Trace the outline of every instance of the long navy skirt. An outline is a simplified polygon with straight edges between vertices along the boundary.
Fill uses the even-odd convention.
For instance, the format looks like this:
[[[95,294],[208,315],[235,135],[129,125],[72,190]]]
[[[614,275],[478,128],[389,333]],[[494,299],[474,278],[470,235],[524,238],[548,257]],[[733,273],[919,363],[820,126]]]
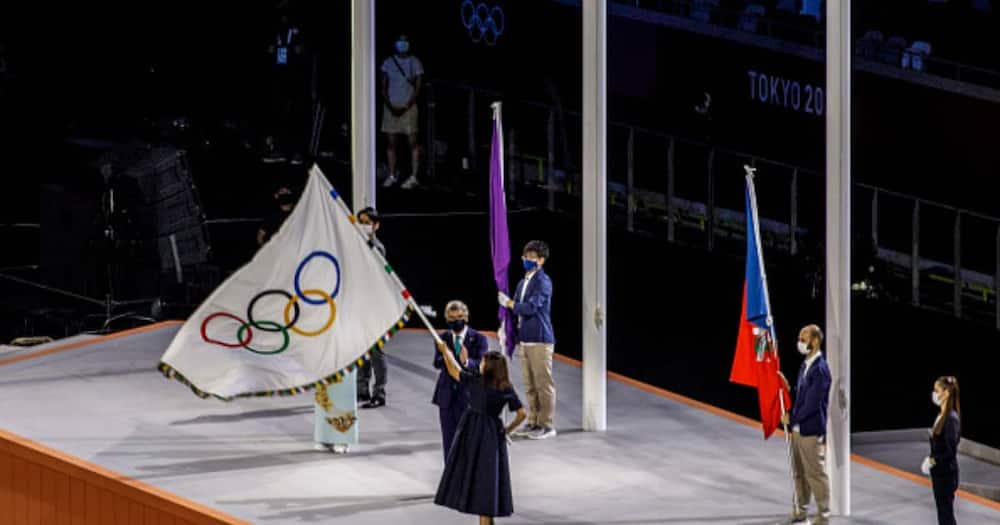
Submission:
[[[483,516],[500,517],[510,516],[513,511],[507,444],[502,423],[499,418],[469,409],[461,418],[447,458],[445,469],[436,494],[435,503],[465,513]]]

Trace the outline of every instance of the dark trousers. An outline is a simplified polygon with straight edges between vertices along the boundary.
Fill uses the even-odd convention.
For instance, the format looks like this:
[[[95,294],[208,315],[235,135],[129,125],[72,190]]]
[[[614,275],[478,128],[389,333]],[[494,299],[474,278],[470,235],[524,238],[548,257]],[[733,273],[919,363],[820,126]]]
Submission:
[[[956,520],[954,514],[954,496],[959,484],[958,477],[958,471],[954,472],[937,474],[932,473],[931,477],[934,497],[936,505],[939,525],[956,525]]]
[[[445,461],[446,461],[457,429],[462,416],[466,408],[466,403],[453,402],[449,407],[439,407],[439,414],[442,436],[443,448]]]
[[[373,370],[375,378],[373,389],[371,391],[371,398],[385,398],[385,388],[387,381],[387,371],[386,358],[384,352],[379,349],[372,351],[371,359],[359,368],[358,381],[358,389],[359,395],[368,392]]]

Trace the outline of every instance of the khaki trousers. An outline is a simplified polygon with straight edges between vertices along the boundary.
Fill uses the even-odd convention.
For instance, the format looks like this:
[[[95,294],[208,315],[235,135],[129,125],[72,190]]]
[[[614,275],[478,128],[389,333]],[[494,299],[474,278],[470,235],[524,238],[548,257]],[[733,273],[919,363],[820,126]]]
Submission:
[[[825,458],[825,443],[820,443],[818,436],[802,436],[797,432],[793,432],[791,441],[793,474],[798,501],[798,506],[795,510],[796,517],[805,517],[811,496],[815,497],[819,516],[813,523],[817,525],[827,524],[830,513],[829,506],[829,481],[824,468]]]
[[[554,381],[552,374],[552,362],[555,345],[549,344],[522,343],[518,347],[518,357],[521,362],[526,401],[526,406],[528,410],[527,424],[553,429],[556,400],[556,393]]]

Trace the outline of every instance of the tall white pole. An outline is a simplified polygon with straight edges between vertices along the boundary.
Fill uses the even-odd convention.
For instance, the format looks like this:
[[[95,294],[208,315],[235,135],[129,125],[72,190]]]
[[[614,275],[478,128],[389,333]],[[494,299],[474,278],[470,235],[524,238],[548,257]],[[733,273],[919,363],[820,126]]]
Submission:
[[[351,0],[352,28],[351,62],[352,66],[351,96],[352,168],[352,205],[355,212],[367,206],[375,206],[376,195],[375,190],[376,97],[375,70],[375,0]]]
[[[606,201],[606,80],[607,0],[588,0],[583,2],[583,166],[582,183],[583,331],[582,335],[583,351],[583,428],[587,431],[603,431],[607,429],[606,402],[607,371],[606,366],[606,224],[607,220]]]
[[[851,508],[850,411],[850,347],[851,325],[850,291],[851,245],[851,172],[850,149],[851,77],[850,0],[827,1],[826,46],[826,314],[827,353],[833,380],[830,397],[827,437],[828,454],[826,463],[831,485],[831,509],[834,514],[849,517]]]

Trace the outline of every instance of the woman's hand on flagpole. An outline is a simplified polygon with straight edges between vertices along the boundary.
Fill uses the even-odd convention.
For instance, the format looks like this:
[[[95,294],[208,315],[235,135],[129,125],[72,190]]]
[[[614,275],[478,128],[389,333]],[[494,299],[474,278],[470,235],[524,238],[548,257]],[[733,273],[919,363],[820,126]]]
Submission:
[[[436,346],[439,352],[443,357],[445,365],[449,375],[456,381],[460,381],[460,369],[458,364],[455,359],[454,355],[450,352],[446,344],[442,340],[438,339]]]

